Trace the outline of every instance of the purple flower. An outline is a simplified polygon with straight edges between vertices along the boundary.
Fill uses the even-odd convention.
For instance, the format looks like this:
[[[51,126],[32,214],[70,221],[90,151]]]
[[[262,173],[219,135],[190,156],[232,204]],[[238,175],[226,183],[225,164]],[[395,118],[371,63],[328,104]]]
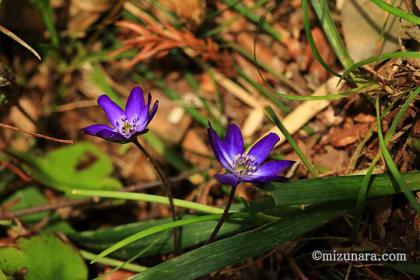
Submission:
[[[226,134],[225,139],[221,140],[209,123],[208,133],[209,141],[217,159],[228,172],[227,174],[216,174],[216,179],[223,184],[235,186],[240,182],[265,183],[272,181],[282,180],[286,179],[278,174],[293,166],[294,161],[284,160],[274,160],[264,163],[275,145],[280,139],[278,135],[274,133],[270,133],[259,141],[245,154],[244,143],[241,132],[238,126],[234,124],[229,124]]]
[[[101,95],[98,99],[98,105],[102,107],[108,118],[111,124],[111,127],[103,124],[95,124],[82,129],[87,134],[99,137],[113,142],[124,143],[131,142],[136,137],[147,132],[148,131],[147,126],[153,118],[158,108],[158,101],[155,102],[150,110],[151,100],[151,95],[149,92],[148,97],[147,104],[145,103],[143,91],[140,87],[134,87],[129,95],[125,110],[121,108],[106,95]]]

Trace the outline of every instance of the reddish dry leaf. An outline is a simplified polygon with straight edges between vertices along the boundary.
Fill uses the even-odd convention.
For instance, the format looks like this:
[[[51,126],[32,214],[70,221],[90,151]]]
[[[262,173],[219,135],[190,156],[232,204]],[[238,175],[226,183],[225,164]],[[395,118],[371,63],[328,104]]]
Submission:
[[[334,52],[331,47],[325,36],[320,28],[317,27],[312,30],[312,35],[319,53],[327,65],[333,66],[336,58]],[[326,69],[314,58],[311,47],[307,44],[305,51],[305,57],[304,55],[305,60],[303,65],[305,65],[311,75],[317,78],[319,82],[325,81],[330,75]]]
[[[271,67],[276,70],[280,69],[284,69],[283,63],[273,54],[272,50],[260,42],[257,42],[255,50],[256,50],[257,56],[258,61]],[[238,44],[248,52],[250,53],[254,53],[254,46],[255,38],[247,32],[241,32],[237,37]]]
[[[368,124],[363,123],[359,124],[356,124],[341,128],[339,128],[335,127],[331,129],[329,133],[330,139],[330,143],[335,147],[344,147],[353,143],[354,143],[363,137],[368,131],[370,127],[370,125]]]
[[[354,117],[354,120],[359,123],[369,123],[371,124],[376,122],[376,118],[374,116],[365,114],[364,113],[360,113]]]
[[[105,272],[105,276],[101,277],[102,280],[125,280],[134,275],[134,273],[126,271],[120,270],[115,271],[108,274],[108,273],[106,272],[110,270],[108,268]]]

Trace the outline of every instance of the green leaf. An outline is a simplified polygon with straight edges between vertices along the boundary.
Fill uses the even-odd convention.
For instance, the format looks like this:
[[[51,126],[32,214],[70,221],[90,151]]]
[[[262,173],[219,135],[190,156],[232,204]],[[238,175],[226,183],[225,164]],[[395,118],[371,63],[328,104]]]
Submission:
[[[236,264],[247,258],[261,255],[286,241],[298,238],[307,232],[317,228],[329,221],[347,212],[351,209],[347,204],[336,205],[331,205],[316,207],[310,207],[300,213],[260,227],[210,244],[191,251],[162,263],[139,274],[132,278],[132,280],[147,279],[195,279],[230,265]]]
[[[69,245],[54,235],[50,234],[43,234],[29,238],[22,238],[18,239],[16,246],[0,248],[0,269],[9,277],[13,279],[17,279],[16,275],[25,275],[20,279],[31,280],[81,280],[88,279],[88,272],[85,263],[77,251]]]
[[[317,173],[306,158],[303,152],[290,134],[275,113],[273,109],[269,106],[268,105],[265,109],[266,113],[269,117],[275,124],[283,134],[295,152],[302,161],[309,171],[314,177],[318,177]]]
[[[354,64],[350,67],[346,69],[342,76],[344,77],[348,76],[351,72],[362,66],[372,63],[376,62],[380,62],[387,59],[398,58],[406,59],[409,58],[420,58],[420,53],[415,51],[399,51],[395,52],[385,53],[379,55],[373,56],[366,59],[360,61]]]
[[[270,193],[277,205],[293,205],[317,203],[330,201],[351,200],[356,200],[359,192],[359,189],[365,176],[363,175],[357,176],[348,176],[326,177],[302,180],[293,180],[285,182],[273,183],[266,187],[270,189]],[[402,192],[399,188],[395,188],[393,184],[394,183],[389,174],[382,174],[380,175],[372,175],[370,186],[367,196],[371,198],[380,196],[391,195]],[[413,191],[420,190],[420,172],[413,172],[402,175],[409,189]]]
[[[333,70],[323,59],[320,54],[317,47],[313,37],[312,35],[309,17],[309,13],[308,0],[302,0],[303,20],[304,28],[306,36],[307,39],[313,54],[313,55],[317,60],[324,68],[327,71],[331,74],[338,77],[342,77],[342,75]]]
[[[98,197],[109,198],[122,199],[133,200],[146,201],[155,203],[159,203],[167,205],[169,204],[169,200],[166,196],[162,196],[142,193],[126,192],[110,191],[106,191],[84,190],[76,189],[71,191],[73,195],[93,196]],[[223,213],[223,209],[195,202],[179,199],[174,199],[174,204],[176,207],[180,207],[195,210],[201,212],[207,213],[218,214]]]
[[[7,280],[7,278],[3,271],[0,269],[0,280]]]
[[[47,203],[47,201],[43,195],[36,187],[32,186],[18,191],[16,192],[6,200],[4,201],[3,206],[9,202],[14,205],[7,210],[13,213],[17,210],[28,208],[36,206],[43,205]],[[41,212],[21,217],[21,221],[28,223],[32,222],[36,222],[47,216],[47,212]]]
[[[55,26],[54,19],[53,10],[50,4],[50,0],[30,0],[30,1],[35,7],[39,12],[41,15],[45,25],[51,37],[51,43],[53,47],[57,49],[59,45],[59,37]]]
[[[388,167],[390,172],[398,185],[400,191],[402,191],[411,205],[416,211],[419,216],[420,214],[420,204],[417,200],[415,196],[413,195],[411,190],[399,171],[392,157],[387,148],[384,137],[382,133],[381,123],[380,121],[381,119],[380,112],[379,95],[378,95],[375,103],[377,123],[378,135],[380,145],[380,149],[383,156]]]
[[[311,0],[312,6],[318,18],[322,25],[323,30],[342,65],[346,68],[350,67],[354,64],[352,60],[348,53],[346,48],[334,23],[334,21],[329,10],[328,3],[326,0]]]
[[[95,145],[82,142],[77,144],[57,149],[50,152],[45,157],[38,157],[31,154],[11,151],[11,153],[20,158],[25,164],[29,172],[33,177],[52,188],[65,192],[69,192],[76,187],[82,189],[98,189],[117,190],[121,188],[121,183],[115,179],[109,176],[113,170],[112,162],[108,156],[100,151]]]
[[[103,251],[119,241],[134,234],[150,228],[172,222],[172,218],[164,218],[166,219],[151,220],[118,226],[116,227],[68,234],[74,243],[80,246],[96,252]],[[186,249],[206,242],[218,221],[209,221],[196,224],[192,224],[182,227],[180,237],[180,248]],[[123,259],[128,259],[134,256],[139,252],[147,248],[150,244],[156,240],[156,235],[143,238],[128,245],[111,255]],[[161,232],[163,236],[157,241],[155,245],[143,253],[141,257],[146,257],[156,255],[169,253],[173,250],[172,245],[171,231]],[[238,232],[249,227],[249,225],[244,225],[231,221],[226,221],[220,231],[219,236],[225,237]],[[191,215],[187,215],[182,218],[195,217]]]
[[[226,4],[230,8],[235,10],[239,13],[243,15],[246,19],[255,24],[260,24],[260,16],[257,15],[252,9],[248,8],[240,3],[240,1],[232,0],[222,0],[222,2]],[[282,41],[281,35],[270,23],[266,22],[261,22],[261,29],[266,33],[270,35],[275,39],[280,42]]]
[[[360,227],[366,201],[366,196],[373,171],[377,163],[381,157],[381,152],[380,150],[370,164],[360,187],[356,203],[356,210],[353,229],[353,236],[356,236],[357,232],[358,232]],[[412,92],[394,118],[385,136],[385,144],[387,145],[391,139],[397,127],[400,123],[411,103],[420,92],[420,88],[416,88],[418,89]]]
[[[406,20],[419,26],[420,22],[420,17],[397,8],[381,0],[371,0],[373,3],[389,13]]]

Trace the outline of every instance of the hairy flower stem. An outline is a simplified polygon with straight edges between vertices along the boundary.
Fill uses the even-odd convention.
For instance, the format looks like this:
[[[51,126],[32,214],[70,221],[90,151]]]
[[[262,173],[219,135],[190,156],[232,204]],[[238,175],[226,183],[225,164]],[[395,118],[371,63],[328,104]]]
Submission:
[[[146,150],[140,143],[137,139],[138,138],[134,138],[132,141],[136,146],[146,157],[148,161],[152,164],[162,183],[162,184],[166,190],[167,195],[169,200],[170,211],[172,216],[173,221],[177,220],[175,209],[174,201],[171,189],[168,181],[165,175],[157,162]],[[173,243],[174,249],[174,253],[177,254],[178,250],[178,229],[174,227],[173,233],[174,239]]]
[[[233,186],[232,186],[228,202],[221,217],[213,231],[210,237],[207,242],[207,244],[209,244],[213,242],[216,238],[218,232],[225,221],[229,214],[229,211],[234,198],[234,196],[236,189],[237,185]]]

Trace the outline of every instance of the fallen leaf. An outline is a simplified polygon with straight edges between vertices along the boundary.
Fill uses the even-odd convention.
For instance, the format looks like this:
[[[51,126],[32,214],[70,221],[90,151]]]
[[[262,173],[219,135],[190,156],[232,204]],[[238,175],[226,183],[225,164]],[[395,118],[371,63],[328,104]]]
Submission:
[[[351,126],[340,128],[335,127],[331,129],[329,133],[330,139],[330,143],[335,147],[344,147],[353,143],[354,143],[362,137],[368,131],[370,127],[369,124],[362,123],[360,124],[356,124]]]

